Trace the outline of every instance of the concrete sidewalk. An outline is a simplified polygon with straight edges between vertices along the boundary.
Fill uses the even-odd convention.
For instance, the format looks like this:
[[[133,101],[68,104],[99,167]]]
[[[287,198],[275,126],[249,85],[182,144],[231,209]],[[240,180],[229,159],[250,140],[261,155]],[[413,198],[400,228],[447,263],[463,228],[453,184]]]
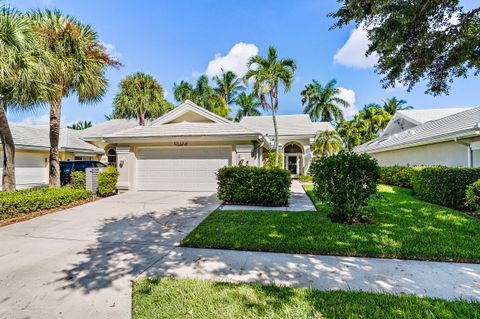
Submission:
[[[301,184],[298,180],[293,180],[290,188],[291,194],[289,200],[289,205],[285,207],[254,206],[242,205],[223,205],[218,209],[225,210],[258,210],[281,211],[316,211],[315,207],[303,188]]]
[[[185,248],[176,248],[141,275],[150,277],[169,276],[188,277],[233,282],[248,282],[305,287],[309,287],[321,290],[358,290],[375,292],[404,293],[446,299],[462,298],[480,300],[480,264],[451,263],[369,258],[326,256],[238,251],[207,249]]]

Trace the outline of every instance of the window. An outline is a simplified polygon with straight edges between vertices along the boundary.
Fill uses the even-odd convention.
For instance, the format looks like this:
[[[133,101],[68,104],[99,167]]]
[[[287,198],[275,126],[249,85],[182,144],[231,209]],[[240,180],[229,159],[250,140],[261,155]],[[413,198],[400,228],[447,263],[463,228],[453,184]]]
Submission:
[[[117,155],[115,149],[109,149],[107,153],[108,161],[108,165],[116,166],[117,162]]]
[[[284,153],[293,153],[300,154],[302,153],[302,149],[296,144],[287,144],[284,149]]]

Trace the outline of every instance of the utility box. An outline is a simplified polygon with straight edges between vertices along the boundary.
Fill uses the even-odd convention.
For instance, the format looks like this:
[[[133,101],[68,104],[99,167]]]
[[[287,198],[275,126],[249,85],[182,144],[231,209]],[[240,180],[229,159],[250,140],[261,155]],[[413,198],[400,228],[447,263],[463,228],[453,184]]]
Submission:
[[[86,190],[90,190],[96,193],[98,189],[98,176],[101,171],[105,170],[105,168],[92,167],[90,168],[86,168],[85,172],[86,176]]]

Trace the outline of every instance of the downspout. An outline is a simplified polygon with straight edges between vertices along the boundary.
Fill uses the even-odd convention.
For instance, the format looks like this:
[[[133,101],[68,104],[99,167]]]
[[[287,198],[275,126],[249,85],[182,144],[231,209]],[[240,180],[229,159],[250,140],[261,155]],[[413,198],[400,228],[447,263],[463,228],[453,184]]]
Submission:
[[[461,144],[467,146],[467,158],[468,168],[473,168],[473,153],[471,148],[471,144],[463,141],[460,141],[456,136],[454,139],[455,144],[456,143]]]

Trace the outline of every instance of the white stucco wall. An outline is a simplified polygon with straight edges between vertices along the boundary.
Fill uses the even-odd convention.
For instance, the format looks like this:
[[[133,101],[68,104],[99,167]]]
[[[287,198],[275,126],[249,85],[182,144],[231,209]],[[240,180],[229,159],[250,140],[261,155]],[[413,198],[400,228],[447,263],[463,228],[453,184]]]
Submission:
[[[468,157],[467,146],[462,144],[457,143],[453,142],[447,142],[407,148],[377,153],[370,153],[370,155],[376,159],[381,166],[389,166],[398,165],[403,166],[426,165],[442,165],[452,167],[468,167]],[[480,152],[476,151],[474,153],[474,167],[479,167],[480,163],[480,159],[478,159]]]
[[[16,185],[18,189],[23,189],[48,184],[48,152],[42,151],[29,151],[17,150],[15,153],[15,173]],[[0,159],[3,163],[3,151],[0,154]],[[3,170],[0,164],[0,176]],[[0,177],[0,186],[2,182]]]

